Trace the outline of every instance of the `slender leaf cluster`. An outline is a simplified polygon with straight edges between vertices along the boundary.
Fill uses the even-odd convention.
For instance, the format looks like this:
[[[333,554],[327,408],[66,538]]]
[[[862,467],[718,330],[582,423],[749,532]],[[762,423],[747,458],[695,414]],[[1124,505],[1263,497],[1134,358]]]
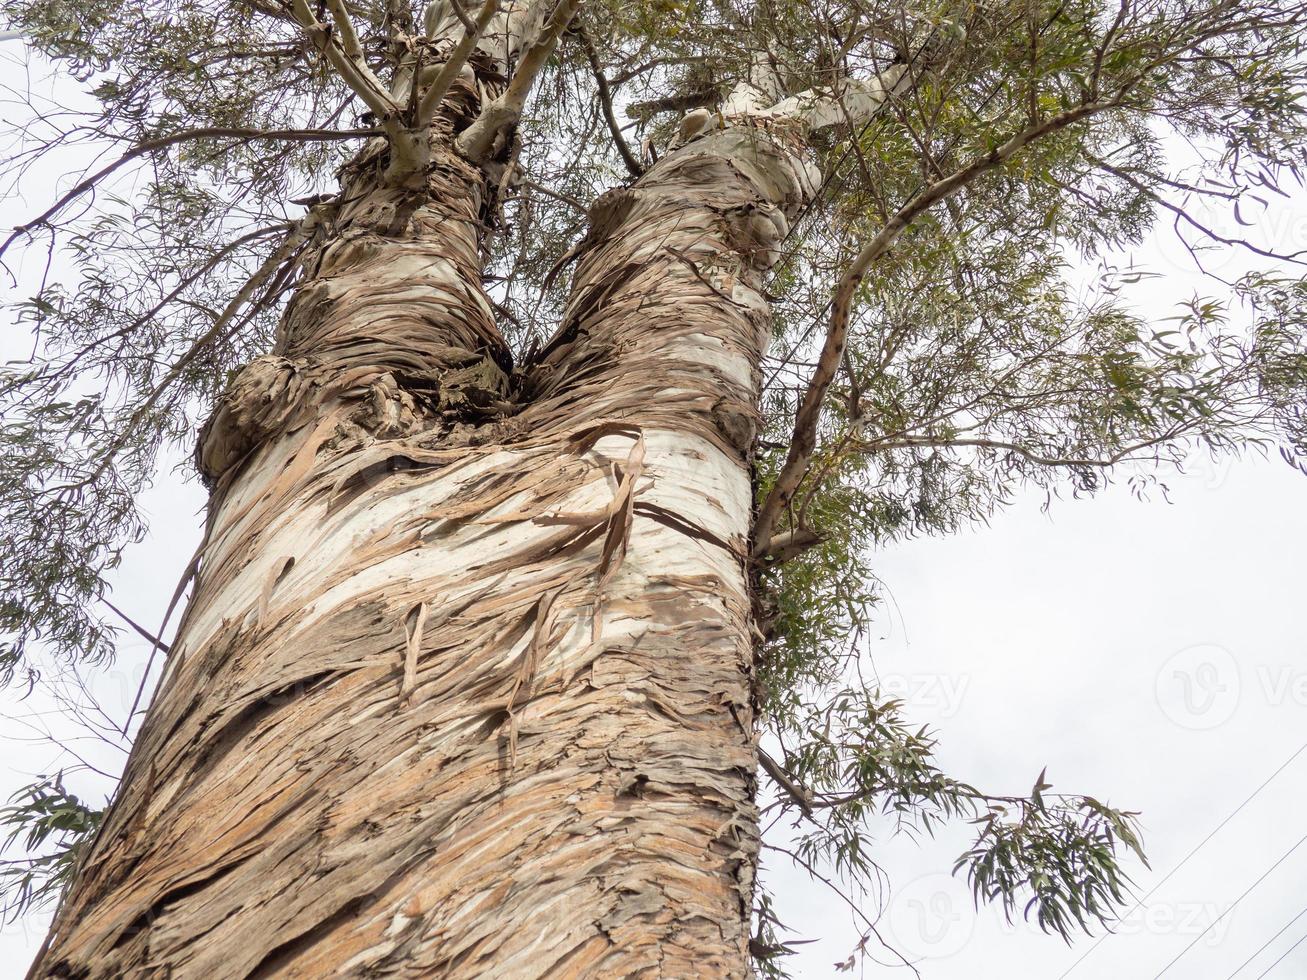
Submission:
[[[28,856],[0,861],[0,895],[4,895],[3,912],[6,917],[18,916],[31,907],[38,907],[56,897],[72,877],[80,857],[101,822],[103,810],[92,808],[64,787],[61,774],[46,777],[16,793],[5,807],[0,807],[0,833],[4,833],[3,846],[6,851],[20,844]]]

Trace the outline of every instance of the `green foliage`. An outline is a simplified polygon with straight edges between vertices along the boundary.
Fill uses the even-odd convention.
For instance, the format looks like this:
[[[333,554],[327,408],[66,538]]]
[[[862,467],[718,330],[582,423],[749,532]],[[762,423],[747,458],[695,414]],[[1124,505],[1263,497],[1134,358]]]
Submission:
[[[0,845],[0,853],[21,849],[27,856],[0,861],[0,893],[5,896],[4,914],[13,916],[48,905],[54,901],[71,878],[83,851],[100,825],[104,810],[90,808],[81,799],[65,790],[61,773],[43,778],[13,795],[8,806],[0,808],[0,834],[6,834]]]
[[[1000,902],[1010,922],[1023,890],[1032,893],[1022,912],[1027,919],[1034,913],[1038,926],[1067,940],[1076,929],[1087,931],[1095,924],[1107,920],[1127,899],[1128,877],[1120,870],[1118,852],[1124,847],[1146,863],[1135,814],[1112,809],[1091,798],[1048,798],[1044,792],[1051,787],[1040,773],[1028,799],[991,802],[988,811],[973,821],[980,827],[974,847],[958,859],[954,871],[965,870],[978,903],[982,899]]]
[[[973,846],[958,858],[954,870],[967,876],[977,900],[997,901],[1010,919],[1018,906],[1042,928],[1069,940],[1073,930],[1109,920],[1125,900],[1129,879],[1120,865],[1123,850],[1145,859],[1135,814],[1111,808],[1090,797],[1047,794],[1050,785],[1042,772],[1027,797],[992,796],[946,775],[934,762],[935,734],[906,720],[901,699],[882,699],[874,685],[860,684],[803,700],[797,712],[784,708],[771,712],[779,744],[793,744],[780,763],[806,795],[801,799],[780,797],[775,805],[805,815],[790,848],[782,851],[805,868],[828,867],[858,890],[872,889],[881,875],[873,857],[875,831],[884,827],[888,833],[932,834],[946,822],[967,818],[978,828]]]
[[[763,667],[768,727],[785,752],[781,765],[811,797],[806,803],[778,791],[777,806],[805,817],[793,853],[805,867],[833,867],[852,892],[877,893],[880,875],[871,857],[879,832],[932,832],[942,820],[975,819],[979,837],[957,864],[978,895],[1063,936],[1109,919],[1127,887],[1122,860],[1141,851],[1133,816],[1086,797],[1046,797],[1042,781],[1028,799],[993,798],[935,769],[933,735],[908,725],[898,702],[880,704],[858,661],[873,600],[868,549],[905,536],[947,533],[990,516],[1024,487],[1096,493],[1125,465],[1178,466],[1195,445],[1217,455],[1279,445],[1287,461],[1303,467],[1306,337],[1303,284],[1290,257],[1220,288],[1222,298],[1178,302],[1170,320],[1154,321],[1134,305],[1132,284],[1161,284],[1150,271],[1119,267],[1121,251],[1141,245],[1160,216],[1176,223],[1182,248],[1236,250],[1259,262],[1274,253],[1187,222],[1188,208],[1204,199],[1226,205],[1238,222],[1238,204],[1298,180],[1303,162],[1301,10],[1269,5],[1169,4],[1118,5],[1061,3],[978,7],[953,19],[946,6],[933,7],[937,31],[964,40],[949,53],[948,70],[926,76],[903,102],[855,134],[831,134],[827,197],[810,215],[771,288],[780,293],[781,355],[770,368],[768,452],[759,462],[764,497],[783,457],[833,281],[850,254],[920,189],[982,157],[1015,133],[1114,90],[1127,93],[1119,105],[1040,140],[912,223],[861,289],[843,369],[821,422],[818,453],[783,530],[819,535],[821,544],[768,575],[778,615]],[[1183,169],[1168,160],[1180,138],[1202,148]],[[1073,276],[1097,257],[1099,279],[1088,288]],[[1227,16],[1241,22],[1188,42]],[[1200,58],[1179,53],[1192,42]]]
[[[46,168],[84,166],[87,144],[108,159],[191,133],[102,181],[89,208],[84,200],[36,225],[13,243],[56,248],[80,270],[75,282],[42,281],[36,294],[17,306],[18,322],[33,338],[14,344],[24,355],[0,367],[0,624],[0,681],[30,665],[26,653],[34,640],[47,653],[70,660],[104,661],[112,653],[111,633],[90,609],[123,548],[143,531],[135,500],[152,477],[160,448],[190,437],[230,370],[269,346],[281,290],[262,293],[227,333],[206,344],[182,373],[169,368],[206,336],[233,292],[275,245],[297,208],[289,199],[317,190],[343,155],[346,139],[314,141],[235,139],[212,134],[223,126],[255,131],[331,127],[350,102],[342,84],[315,66],[296,26],[242,4],[9,2],[0,5],[0,16],[83,84],[85,109],[70,114],[38,102],[38,93],[14,93],[33,105],[34,119],[11,135],[7,196],[16,196]]]
[[[103,429],[105,422],[100,399],[88,397],[73,403],[51,401],[24,414],[7,414],[0,422],[0,521],[7,530],[0,544],[0,680],[7,680],[26,659],[26,645],[34,638],[58,650],[72,650],[93,663],[110,657],[113,640],[102,625],[88,614],[88,607],[100,595],[102,575],[116,564],[124,543],[138,538],[141,528],[134,505],[130,469],[115,468],[91,490],[69,462],[67,436],[70,431],[87,434]],[[50,482],[64,480],[64,489],[45,492]],[[122,461],[130,466],[139,458],[131,455]]]

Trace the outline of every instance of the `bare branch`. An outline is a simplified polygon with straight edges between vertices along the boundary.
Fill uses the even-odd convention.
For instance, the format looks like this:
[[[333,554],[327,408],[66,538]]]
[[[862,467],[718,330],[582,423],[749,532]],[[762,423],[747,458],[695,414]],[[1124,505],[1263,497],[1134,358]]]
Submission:
[[[567,205],[578,211],[581,215],[589,217],[589,207],[576,198],[531,180],[521,180],[520,186],[528,188]]]
[[[170,652],[170,647],[132,619],[115,605],[106,597],[101,597],[101,601],[139,635],[151,643],[153,647],[161,650],[166,654]]]
[[[455,20],[462,24],[466,32],[475,31],[474,22],[463,9],[461,0],[432,0],[427,5],[423,15],[424,30],[430,38],[443,37],[448,36],[448,29],[444,26],[449,19],[448,15],[452,13]]]
[[[316,18],[307,0],[292,0],[292,13],[314,44],[337,72],[342,80],[386,126],[388,131],[397,126],[400,107],[368,66],[362,56],[361,47],[357,58],[347,53],[348,40],[339,40],[337,36],[345,34],[338,21],[335,35],[329,27]],[[356,46],[358,41],[351,24],[348,30]],[[337,4],[333,3],[333,15]]]
[[[499,9],[499,0],[486,0],[475,21],[466,28],[463,35],[422,97],[418,107],[416,125],[424,126],[430,122],[482,36]]]
[[[665,112],[681,112],[713,103],[719,98],[719,91],[714,87],[704,87],[688,92],[630,104],[625,110],[628,117],[634,119],[646,119],[654,115]]]
[[[806,817],[813,818],[811,793],[797,783],[784,768],[779,765],[764,749],[758,748],[758,756],[760,765],[763,769],[773,780],[799,807]]]
[[[644,168],[640,161],[632,152],[622,133],[614,112],[611,86],[603,71],[595,48],[583,26],[578,25],[576,33],[586,55],[596,84],[603,113],[615,145],[630,175],[638,179],[644,172]]]
[[[560,0],[543,32],[526,49],[519,62],[512,80],[501,95],[483,108],[479,116],[458,138],[455,145],[461,155],[475,162],[484,162],[491,151],[496,137],[502,132],[517,123],[532,88],[580,5],[580,0]]]
[[[355,62],[364,62],[364,53],[358,36],[343,0],[327,0],[327,5],[338,33],[344,53]]]
[[[782,532],[771,539],[763,553],[772,566],[784,563],[821,544],[826,538],[816,532],[802,527],[797,530]]]
[[[786,99],[759,113],[763,117],[796,119],[802,122],[811,130],[844,123],[856,127],[871,118],[892,94],[901,89],[911,77],[907,64],[892,65],[883,75],[872,80],[846,79],[836,87],[809,90]]]

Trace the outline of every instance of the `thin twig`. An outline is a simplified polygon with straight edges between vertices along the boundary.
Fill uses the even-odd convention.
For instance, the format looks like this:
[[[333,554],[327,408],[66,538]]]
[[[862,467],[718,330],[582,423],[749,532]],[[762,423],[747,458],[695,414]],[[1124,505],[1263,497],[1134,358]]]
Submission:
[[[138,144],[117,159],[81,181],[63,195],[49,208],[36,218],[16,227],[0,247],[0,257],[17,238],[37,227],[48,224],[51,219],[73,201],[95,187],[102,180],[130,162],[157,151],[189,140],[230,138],[245,141],[255,140],[328,141],[381,135],[382,131],[375,129],[331,130],[301,130],[295,129],[269,130],[229,127],[213,127],[187,130]]]
[[[575,31],[585,53],[595,80],[604,117],[618,152],[631,176],[638,179],[644,172],[644,168],[640,161],[634,154],[623,136],[613,108],[613,95],[609,81],[605,76],[595,48],[584,27],[578,24]]]
[[[154,648],[160,650],[166,654],[170,652],[170,646],[142,627],[110,601],[107,597],[102,596],[101,601],[107,606],[140,636],[150,642]]]

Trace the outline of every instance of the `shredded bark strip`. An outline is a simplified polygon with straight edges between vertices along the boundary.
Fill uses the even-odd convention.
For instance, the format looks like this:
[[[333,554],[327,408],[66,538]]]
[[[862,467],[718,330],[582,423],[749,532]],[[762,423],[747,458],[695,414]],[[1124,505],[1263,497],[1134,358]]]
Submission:
[[[39,976],[315,976],[745,976],[758,837],[752,692],[755,636],[747,571],[753,435],[770,314],[760,284],[791,219],[816,188],[798,141],[783,128],[742,124],[702,132],[591,209],[589,234],[573,252],[571,295],[561,325],[530,364],[513,365],[480,281],[482,217],[495,190],[488,172],[452,149],[453,132],[495,88],[459,75],[433,122],[424,175],[399,184],[378,140],[342,172],[340,194],[315,206],[315,229],[274,350],[239,373],[202,435],[196,457],[214,492],[195,590],[114,807],[65,906]]]

